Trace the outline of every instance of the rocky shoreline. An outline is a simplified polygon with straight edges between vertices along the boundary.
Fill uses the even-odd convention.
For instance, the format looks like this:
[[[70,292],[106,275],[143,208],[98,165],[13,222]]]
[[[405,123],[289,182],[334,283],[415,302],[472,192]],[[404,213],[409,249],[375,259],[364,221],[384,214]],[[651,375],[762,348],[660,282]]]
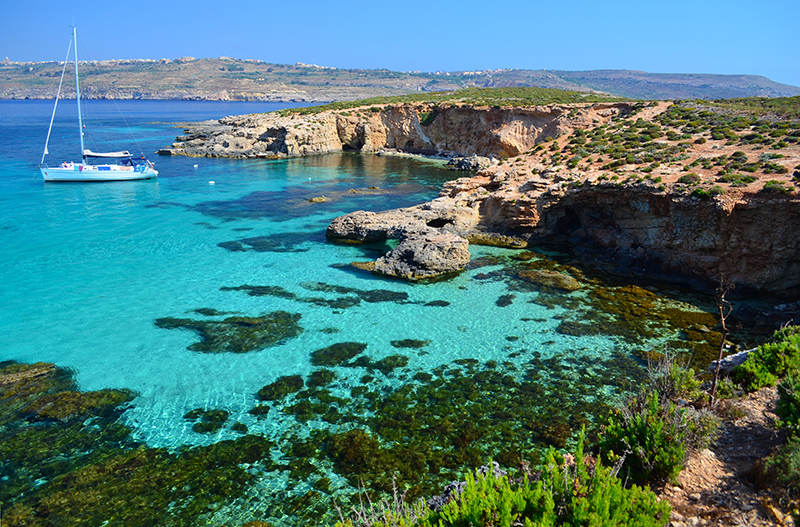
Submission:
[[[800,287],[800,201],[794,185],[800,177],[800,152],[795,137],[800,136],[799,123],[752,119],[755,124],[734,129],[718,124],[729,117],[700,108],[663,102],[638,103],[608,102],[525,107],[481,107],[455,104],[409,103],[326,111],[305,116],[295,112],[240,116],[192,125],[160,154],[174,155],[272,158],[338,152],[376,153],[386,149],[459,158],[453,166],[480,171],[445,184],[436,200],[413,207],[378,213],[358,211],[336,219],[326,231],[329,241],[363,242],[398,238],[402,244],[370,266],[376,273],[416,280],[458,271],[468,264],[467,243],[519,248],[556,243],[611,272],[678,281],[711,290],[723,280],[736,286],[738,294],[766,294],[795,299]],[[760,128],[788,140],[751,140]],[[671,117],[678,111],[678,117],[700,115],[696,121]],[[628,149],[619,154],[619,144]]]

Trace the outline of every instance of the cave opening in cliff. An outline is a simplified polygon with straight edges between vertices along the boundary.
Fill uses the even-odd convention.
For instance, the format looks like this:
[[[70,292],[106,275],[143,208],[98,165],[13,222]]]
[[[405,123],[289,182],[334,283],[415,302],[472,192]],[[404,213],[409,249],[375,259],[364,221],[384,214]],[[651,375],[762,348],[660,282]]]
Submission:
[[[576,211],[571,208],[566,208],[562,217],[557,220],[553,232],[555,235],[569,237],[578,230],[582,228],[580,217]]]
[[[440,228],[453,223],[452,219],[437,218],[426,222],[426,226],[434,228]]]

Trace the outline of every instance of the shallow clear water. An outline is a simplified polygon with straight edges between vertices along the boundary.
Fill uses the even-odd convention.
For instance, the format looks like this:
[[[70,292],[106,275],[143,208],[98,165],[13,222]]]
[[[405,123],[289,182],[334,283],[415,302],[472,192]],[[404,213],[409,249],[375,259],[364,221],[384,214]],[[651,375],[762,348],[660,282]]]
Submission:
[[[394,375],[379,376],[376,382],[398,387],[415,372],[427,372],[458,359],[523,363],[532,349],[543,357],[574,354],[589,362],[632,350],[616,337],[604,335],[570,336],[555,332],[565,308],[530,303],[540,294],[534,290],[515,290],[502,306],[497,301],[510,291],[505,279],[481,279],[488,273],[501,272],[515,251],[471,246],[472,258],[495,257],[485,267],[473,268],[450,280],[425,285],[377,278],[346,265],[375,258],[386,249],[328,244],[323,232],[335,216],[358,209],[377,210],[415,204],[435,197],[442,183],[454,175],[435,163],[390,156],[329,155],[287,160],[235,160],[154,156],[155,149],[169,144],[180,131],[169,123],[273,109],[277,106],[166,102],[95,102],[92,124],[126,133],[126,122],[161,174],[156,181],[85,184],[44,184],[36,169],[50,116],[50,102],[0,102],[0,188],[0,360],[44,361],[75,370],[81,389],[128,388],[139,394],[122,418],[148,446],[202,445],[240,436],[228,428],[209,434],[197,433],[183,416],[193,408],[222,408],[251,432],[278,441],[288,436],[305,437],[311,429],[331,426],[315,418],[303,423],[276,408],[260,421],[250,414],[257,390],[284,375],[310,375],[310,352],[341,342],[361,342],[373,361],[400,353],[410,361]],[[203,353],[187,349],[200,339],[194,331],[156,327],[154,320],[165,317],[216,320],[235,315],[252,317],[277,311],[300,314],[301,334],[279,345],[244,353]],[[313,291],[316,282],[363,291],[382,290],[408,294],[402,301],[362,302],[345,309],[296,300],[315,296],[332,300],[343,295]],[[77,133],[69,102],[59,110],[48,159],[55,163],[73,158]],[[360,383],[365,369],[334,367],[339,376],[331,392],[343,396]],[[280,286],[297,297],[249,296],[244,290],[222,290],[242,286]],[[428,341],[424,349],[398,349],[391,342],[406,339]],[[610,399],[615,392],[608,386],[587,396]],[[206,317],[193,311],[204,307],[224,314]],[[272,485],[285,485],[285,473],[270,480]],[[309,203],[310,198],[325,195],[325,203]]]

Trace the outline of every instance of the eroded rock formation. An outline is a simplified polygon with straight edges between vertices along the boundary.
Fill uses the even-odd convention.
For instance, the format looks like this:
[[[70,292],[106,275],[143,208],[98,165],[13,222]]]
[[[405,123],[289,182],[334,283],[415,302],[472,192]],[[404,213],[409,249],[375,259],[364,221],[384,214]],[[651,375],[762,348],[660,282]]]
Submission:
[[[477,107],[457,105],[404,104],[375,106],[348,111],[332,110],[310,115],[269,113],[230,117],[192,125],[168,148],[160,150],[160,154],[219,157],[251,157],[296,156],[344,151],[369,152],[392,149],[411,153],[466,156],[512,157],[529,150],[545,138],[555,137],[592,124],[607,122],[614,117],[627,114],[633,107],[632,103],[598,103],[578,105],[553,105],[522,108]]]
[[[404,238],[419,230],[433,227],[476,243],[515,247],[524,247],[553,242],[565,242],[575,246],[592,260],[599,258],[612,264],[618,272],[628,272],[693,281],[712,287],[723,277],[741,289],[791,295],[800,291],[800,205],[800,199],[760,194],[743,194],[735,198],[698,199],[687,193],[667,192],[646,184],[628,184],[621,187],[611,182],[578,185],[555,183],[544,176],[511,177],[495,169],[492,174],[482,173],[474,178],[463,178],[445,185],[438,199],[420,206],[379,213],[356,212],[336,219],[328,229],[328,238],[370,241],[387,238]]]
[[[409,104],[381,105],[303,115],[295,113],[240,116],[190,127],[165,153],[231,157],[290,156],[342,151],[373,152],[388,149],[468,158],[462,168],[481,169],[475,176],[445,183],[438,199],[418,206],[381,213],[357,212],[336,219],[327,230],[328,239],[367,242],[388,239],[409,240],[374,265],[376,271],[415,279],[463,267],[463,241],[517,248],[552,242],[566,243],[594,265],[598,260],[618,272],[673,278],[713,287],[722,279],[737,285],[739,291],[757,291],[792,296],[800,291],[800,198],[794,187],[800,180],[799,124],[759,122],[742,127],[705,109],[685,106],[672,116],[669,102],[553,105],[529,107],[477,107],[455,104]]]

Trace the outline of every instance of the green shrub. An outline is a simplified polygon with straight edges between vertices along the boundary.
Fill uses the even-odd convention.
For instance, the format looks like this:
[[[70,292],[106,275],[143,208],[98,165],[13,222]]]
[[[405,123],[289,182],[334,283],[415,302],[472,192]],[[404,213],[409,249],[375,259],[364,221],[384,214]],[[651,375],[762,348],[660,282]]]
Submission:
[[[696,184],[701,180],[700,176],[695,173],[690,173],[680,177],[677,181],[678,183],[687,184]]]
[[[789,193],[791,190],[783,186],[783,182],[776,180],[770,180],[765,182],[761,192],[776,193]]]
[[[756,177],[738,174],[725,174],[717,179],[717,182],[729,183],[733,187],[743,187],[755,181],[756,181]]]
[[[779,426],[788,430],[790,434],[796,434],[800,433],[800,371],[795,370],[788,373],[778,386],[779,400],[777,406],[776,413],[780,419]]]
[[[439,512],[425,511],[418,505],[412,509],[405,507],[384,507],[370,519],[364,514],[357,515],[361,524],[376,527],[402,526],[439,527],[473,527],[550,526],[621,525],[664,526],[668,522],[671,510],[669,504],[658,500],[652,492],[634,485],[629,488],[624,487],[611,468],[587,463],[583,454],[583,436],[580,437],[573,463],[551,449],[547,452],[540,476],[536,479],[525,478],[520,482],[511,481],[507,476],[496,476],[491,470],[484,476],[480,471],[467,475],[467,482],[461,494],[443,507]],[[339,526],[351,527],[354,523],[349,519]]]
[[[734,369],[733,376],[734,380],[742,385],[745,390],[754,391],[767,386],[775,386],[779,378],[784,376],[788,373],[800,371],[800,326],[790,326],[776,332],[772,338],[772,342],[766,343],[758,347],[755,351],[751,353],[746,361]]]
[[[726,192],[724,188],[718,185],[713,185],[708,191],[709,195],[713,197],[714,196],[720,195],[725,193]]]
[[[657,393],[651,392],[644,401],[632,401],[624,408],[616,410],[609,418],[598,443],[603,459],[613,462],[617,462],[624,457],[624,475],[635,483],[660,482],[668,479],[675,480],[682,469],[687,453],[683,445],[684,436],[677,423],[682,418],[675,404],[670,401],[660,404]]]
[[[689,453],[707,447],[716,435],[720,420],[710,412],[689,407],[678,407],[674,401],[685,399],[699,399],[702,395],[694,371],[678,364],[674,356],[667,354],[656,364],[651,364],[648,369],[648,382],[636,395],[631,397],[611,415],[598,440],[598,446],[604,459],[616,462],[624,457],[623,471],[625,476],[635,483],[654,483],[675,479],[680,472]]]
[[[776,454],[767,460],[765,464],[768,477],[784,490],[788,501],[792,499],[800,496],[800,437],[795,435],[790,437],[788,441],[780,448]],[[800,518],[800,511],[795,501],[792,513],[795,519],[795,525]]]

